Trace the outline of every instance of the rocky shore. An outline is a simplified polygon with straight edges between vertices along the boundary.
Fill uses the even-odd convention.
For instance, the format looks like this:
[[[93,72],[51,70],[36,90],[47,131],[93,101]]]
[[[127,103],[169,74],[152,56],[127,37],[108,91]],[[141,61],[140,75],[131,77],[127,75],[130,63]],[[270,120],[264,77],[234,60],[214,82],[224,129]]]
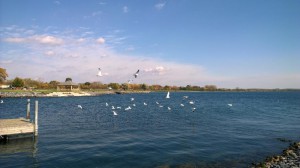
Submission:
[[[300,142],[295,142],[291,144],[290,145],[287,149],[283,150],[282,154],[277,156],[267,157],[264,162],[260,163],[254,163],[252,167],[253,168],[300,168]]]

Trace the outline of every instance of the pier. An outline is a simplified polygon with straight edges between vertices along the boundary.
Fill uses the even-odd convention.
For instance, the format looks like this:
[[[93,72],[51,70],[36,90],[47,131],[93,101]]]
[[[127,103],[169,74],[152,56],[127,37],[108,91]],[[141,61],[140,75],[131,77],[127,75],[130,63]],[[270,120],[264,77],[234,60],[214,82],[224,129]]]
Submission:
[[[6,141],[10,139],[16,139],[28,137],[38,136],[38,101],[35,101],[35,109],[34,122],[30,120],[30,99],[28,99],[27,102],[27,109],[26,118],[8,119],[0,119],[0,141]]]

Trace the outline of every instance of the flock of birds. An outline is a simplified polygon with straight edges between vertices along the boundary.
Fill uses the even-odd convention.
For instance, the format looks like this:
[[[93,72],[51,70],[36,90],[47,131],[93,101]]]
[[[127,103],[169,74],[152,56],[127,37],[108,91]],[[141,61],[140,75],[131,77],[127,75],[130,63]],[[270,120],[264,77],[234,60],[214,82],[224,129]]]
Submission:
[[[134,107],[136,107],[135,100],[136,99],[132,98],[130,100],[132,103],[130,107],[130,105],[124,108],[125,111],[129,111],[130,110]],[[118,106],[116,107],[112,105],[111,108],[112,112],[114,116],[117,116],[119,114],[115,111],[118,109],[122,109],[122,107]],[[195,105],[195,101],[191,100],[189,100],[188,103],[191,107],[191,111],[194,112],[195,112],[196,108],[194,105]],[[98,71],[97,76],[99,77],[103,76],[101,70],[101,68],[98,68]],[[139,74],[140,70],[138,70],[133,74],[134,78],[137,78]],[[158,102],[156,100],[155,104],[160,108],[163,108],[164,106]],[[168,99],[170,98],[170,92],[168,92],[165,98]],[[76,106],[80,109],[82,109],[84,108],[80,105],[78,105]],[[188,99],[188,96],[183,96],[183,99],[186,100]],[[172,110],[171,107],[167,106],[167,108],[170,112]],[[133,82],[133,79],[129,79],[128,82],[129,83]],[[149,105],[145,102],[143,102],[143,105],[145,106]],[[106,101],[105,106],[108,107],[109,107],[109,105]],[[179,105],[182,107],[186,106],[182,103]],[[234,106],[231,104],[227,104],[229,107]]]

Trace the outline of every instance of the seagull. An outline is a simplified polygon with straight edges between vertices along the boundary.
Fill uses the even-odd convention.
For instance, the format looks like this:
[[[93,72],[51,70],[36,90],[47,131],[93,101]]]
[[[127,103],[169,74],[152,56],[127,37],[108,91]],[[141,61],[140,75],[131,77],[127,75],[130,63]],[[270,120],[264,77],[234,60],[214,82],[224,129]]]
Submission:
[[[160,103],[156,102],[157,105]]]
[[[100,76],[98,77],[102,76],[101,69],[102,68],[98,68],[98,72],[97,76]]]
[[[126,108],[125,109],[126,111],[131,109],[131,107],[129,106]]]
[[[136,79],[137,78],[139,71],[138,69],[137,72],[133,75]]]
[[[131,105],[135,107],[136,105],[135,104]]]
[[[185,104],[181,104],[179,105],[183,107],[184,105]]]
[[[192,104],[196,103],[193,101],[188,102],[191,104]]]
[[[192,112],[195,112],[196,108],[192,108]]]
[[[131,101],[134,101],[134,98],[131,98]]]
[[[171,110],[170,106],[169,108],[168,106],[168,110]]]
[[[162,108],[164,106],[160,105],[159,107]]]
[[[112,105],[112,109],[115,109],[114,105],[113,107]]]
[[[129,84],[134,81],[131,79],[129,80],[128,81]]]
[[[115,111],[111,111],[113,112],[113,115],[118,115]]]
[[[229,107],[230,105],[230,107],[234,105],[230,104],[228,104]]]
[[[122,108],[118,106],[117,109],[121,109]]]
[[[2,99],[0,103],[4,103]]]
[[[147,103],[144,102],[144,105],[147,106]]]
[[[106,106],[108,106],[108,103],[106,101]]]
[[[184,99],[187,99],[189,97],[187,96],[183,96]]]
[[[80,105],[76,106],[81,109],[82,109],[82,106]]]

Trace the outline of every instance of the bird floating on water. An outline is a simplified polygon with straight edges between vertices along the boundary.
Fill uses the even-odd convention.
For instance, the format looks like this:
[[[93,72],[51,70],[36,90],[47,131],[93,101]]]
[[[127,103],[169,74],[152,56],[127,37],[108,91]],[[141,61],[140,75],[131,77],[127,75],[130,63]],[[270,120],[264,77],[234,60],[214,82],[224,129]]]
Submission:
[[[168,110],[171,110],[170,106],[169,108],[168,106]]]
[[[2,101],[1,99],[0,103],[4,103],[3,99]]]
[[[196,103],[193,101],[188,102],[191,104],[192,104]]]
[[[118,106],[117,109],[121,109],[122,108]]]
[[[184,99],[187,99],[189,97],[187,96],[183,96]]]
[[[108,103],[106,101],[106,106],[108,106]]]
[[[82,106],[80,105],[76,106],[81,109],[82,109]]]
[[[147,106],[147,103],[144,102],[144,105]]]
[[[125,109],[126,111],[131,109],[131,107],[129,106],[126,108]]]
[[[192,112],[195,112],[196,108],[192,108]]]
[[[114,105],[113,107],[112,105],[112,109],[115,109]]]
[[[136,105],[135,104],[131,105],[135,107]]]
[[[180,106],[184,107],[184,104],[180,104]]]
[[[134,98],[131,98],[131,101],[134,101]]]
[[[229,107],[230,105],[230,107],[234,105],[230,104],[228,104]]]
[[[113,112],[113,115],[118,115],[115,111],[111,111]]]
[[[157,106],[158,104],[160,103],[156,101]]]
[[[137,78],[139,71],[138,69],[137,72],[133,75],[136,79]]]

